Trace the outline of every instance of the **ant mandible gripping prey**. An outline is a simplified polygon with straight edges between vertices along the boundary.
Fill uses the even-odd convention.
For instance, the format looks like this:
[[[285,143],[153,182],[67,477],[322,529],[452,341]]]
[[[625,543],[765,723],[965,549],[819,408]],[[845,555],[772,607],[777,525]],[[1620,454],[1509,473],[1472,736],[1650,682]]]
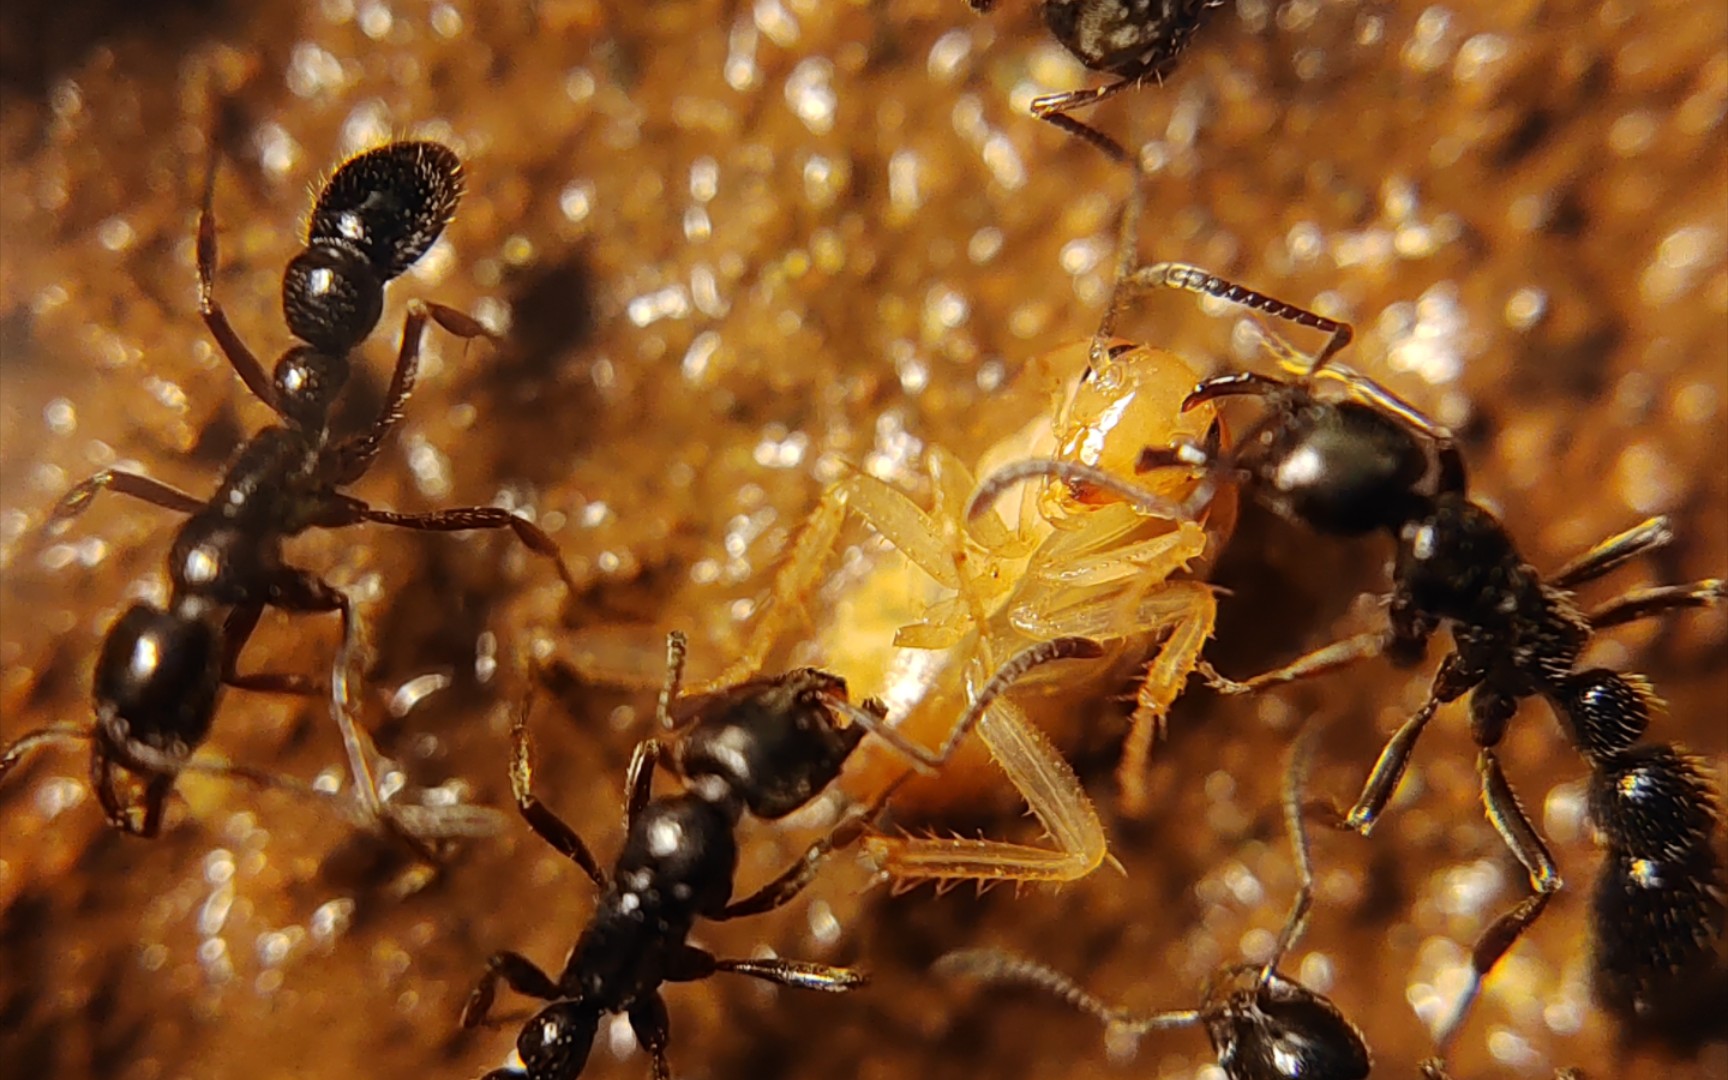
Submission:
[[[1140,286],[1180,288],[1230,301],[1331,335],[1310,359],[1262,327],[1263,343],[1296,378],[1288,381],[1247,371],[1205,379],[1186,399],[1188,409],[1240,394],[1262,398],[1266,411],[1229,452],[1189,443],[1145,450],[1139,467],[1196,469],[1203,480],[1189,500],[1195,505],[1219,484],[1241,484],[1274,512],[1325,535],[1348,536],[1384,531],[1397,543],[1388,627],[1323,647],[1277,670],[1240,683],[1213,675],[1214,686],[1233,693],[1299,680],[1378,654],[1402,664],[1419,663],[1434,632],[1446,626],[1454,644],[1434,678],[1426,703],[1390,738],[1342,826],[1366,835],[1397,788],[1420,734],[1441,705],[1470,694],[1471,727],[1486,814],[1532,881],[1533,893],[1487,927],[1473,948],[1471,983],[1436,1037],[1443,1055],[1461,1027],[1485,977],[1546,907],[1562,884],[1553,858],[1514,794],[1495,751],[1522,698],[1547,699],[1591,771],[1588,802],[1607,855],[1595,896],[1596,982],[1602,1003],[1622,1017],[1648,1018],[1676,1006],[1713,962],[1724,913],[1722,863],[1711,842],[1721,814],[1715,787],[1697,758],[1666,744],[1638,745],[1660,700],[1645,679],[1600,668],[1578,669],[1584,650],[1600,630],[1678,609],[1716,604],[1725,594],[1721,579],[1633,590],[1586,613],[1576,605],[1572,590],[1673,539],[1667,520],[1657,517],[1609,538],[1549,576],[1529,567],[1499,519],[1467,496],[1464,462],[1450,435],[1381,387],[1333,361],[1354,334],[1351,327],[1182,264],[1154,264],[1134,272]],[[1350,398],[1333,402],[1315,392],[1322,377],[1342,382]]]
[[[283,541],[312,528],[338,528],[366,522],[445,531],[510,527],[533,551],[555,561],[567,587],[572,581],[553,540],[537,526],[499,507],[466,507],[412,515],[374,507],[340,490],[366,474],[400,420],[416,380],[422,338],[429,318],[462,339],[491,336],[476,320],[443,305],[410,300],[398,357],[380,414],[364,432],[337,438],[329,423],[350,375],[350,355],[382,318],[384,286],[422,258],[452,218],[462,191],[462,165],[455,152],[436,142],[391,143],[351,158],[332,174],[313,202],[304,249],[289,262],[283,276],[282,306],[290,332],[300,342],[283,353],[270,376],[233,328],[214,294],[217,254],[213,201],[216,164],[214,148],[206,177],[197,236],[199,308],[208,329],[245,385],[280,417],[240,446],[208,500],[142,475],[108,468],[77,485],[54,507],[49,526],[81,514],[107,489],[188,516],[176,532],[168,557],[169,597],[165,608],[140,601],[126,610],[107,631],[94,671],[94,726],[54,726],[24,735],[0,756],[0,777],[33,747],[53,741],[90,740],[90,780],[110,826],[130,835],[155,836],[174,780],[209,733],[223,686],[307,696],[321,692],[319,681],[299,674],[238,672],[238,658],[267,605],[292,613],[339,612],[344,636],[328,689],[362,807],[375,820],[387,820],[371,775],[367,741],[347,711],[346,669],[358,644],[353,607],[345,595],[313,573],[284,563]],[[121,792],[115,767],[134,775],[143,793],[130,801]]]
[[[1097,657],[1102,647],[1086,639],[1068,638],[1038,643],[1013,657],[988,681],[937,752],[917,747],[882,722],[886,711],[874,700],[851,704],[844,679],[810,667],[752,680],[692,699],[674,714],[686,650],[682,634],[668,640],[667,676],[656,711],[662,729],[683,731],[671,747],[651,738],[637,745],[626,778],[626,837],[610,875],[603,869],[579,835],[533,795],[526,705],[513,728],[512,789],[520,813],[536,834],[579,866],[601,892],[600,900],[556,980],[518,952],[495,953],[461,1013],[463,1028],[485,1022],[500,979],[520,993],[551,1002],[524,1024],[516,1044],[524,1070],[495,1069],[484,1080],[574,1080],[583,1071],[602,1015],[623,1013],[651,1059],[654,1080],[668,1080],[669,1017],[659,987],[730,972],[792,987],[839,992],[861,987],[867,976],[855,970],[786,959],[720,959],[686,941],[697,920],[723,921],[766,913],[787,904],[812,882],[827,855],[856,841],[897,784],[846,816],[781,875],[743,899],[731,900],[739,856],[736,832],[744,813],[775,821],[805,806],[827,789],[868,732],[885,739],[921,770],[939,767],[995,698],[1023,673],[1053,660]],[[653,796],[653,772],[662,763],[684,779],[683,792]]]

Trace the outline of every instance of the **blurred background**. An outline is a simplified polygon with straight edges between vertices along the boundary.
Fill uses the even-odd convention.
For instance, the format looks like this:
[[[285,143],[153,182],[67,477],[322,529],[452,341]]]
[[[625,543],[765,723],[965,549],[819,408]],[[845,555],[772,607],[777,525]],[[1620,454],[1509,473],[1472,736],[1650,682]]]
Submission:
[[[202,495],[267,410],[247,396],[197,318],[192,237],[207,156],[218,153],[219,294],[239,332],[267,362],[288,346],[278,293],[315,184],[344,156],[394,135],[447,140],[468,163],[468,198],[433,254],[391,288],[382,328],[362,350],[354,416],[376,408],[410,296],[476,313],[506,339],[464,348],[436,331],[406,424],[357,495],[400,509],[492,502],[528,510],[559,539],[582,587],[574,601],[506,536],[426,536],[373,528],[295,540],[291,556],[355,595],[369,632],[366,720],[409,784],[507,806],[506,726],[523,693],[521,656],[553,657],[554,684],[535,709],[539,791],[608,861],[618,848],[622,770],[652,717],[652,694],[598,685],[572,657],[655,673],[666,628],[690,631],[696,675],[733,656],[787,540],[845,464],[861,466],[921,496],[920,453],[935,444],[969,458],[1048,404],[1040,384],[1016,377],[1033,357],[1092,333],[1108,288],[1125,172],[1026,113],[1034,95],[1094,83],[1046,33],[1029,1],[978,18],[960,0],[466,3],[10,0],[0,22],[0,739],[89,716],[89,673],[106,626],[136,596],[159,596],[173,515],[115,496],[45,543],[43,515],[78,478],[120,462]],[[1218,9],[1166,84],[1123,95],[1088,118],[1142,151],[1151,171],[1142,252],[1196,263],[1356,322],[1352,362],[1462,433],[1476,496],[1501,512],[1538,568],[1656,512],[1675,518],[1677,542],[1596,589],[1721,575],[1728,566],[1728,9],[1716,4],[1457,0],[1449,5],[1241,0]],[[41,752],[0,789],[0,1070],[18,1078],[473,1077],[508,1060],[517,1023],[460,1034],[455,1019],[489,952],[509,947],[555,970],[592,909],[589,883],[510,816],[499,838],[465,845],[426,889],[399,897],[400,854],[305,801],[188,775],[155,842],[110,835],[73,750]],[[1133,1062],[1111,1062],[1096,1024],[1042,997],[974,993],[926,974],[934,957],[961,945],[1013,946],[1072,973],[1102,996],[1142,1008],[1191,1006],[1218,964],[1265,955],[1295,887],[1276,802],[1283,754],[1298,721],[1330,722],[1312,775],[1316,792],[1350,800],[1384,738],[1420,700],[1429,676],[1372,665],[1253,701],[1187,694],[1153,760],[1151,812],[1120,821],[1112,772],[1124,723],[1110,686],[1059,735],[1104,811],[1122,864],[1063,890],[888,894],[847,856],[783,912],[699,931],[699,943],[734,956],[760,950],[870,968],[870,989],[834,999],[718,980],[669,990],[678,1077],[1216,1077],[1200,1031],[1147,1037]],[[1318,902],[1308,935],[1285,963],[1362,1026],[1384,1077],[1412,1077],[1482,927],[1526,893],[1525,877],[1481,815],[1465,716],[1454,707],[1429,729],[1403,791],[1372,839],[1317,835]],[[1723,1035],[1627,1047],[1589,998],[1589,892],[1599,858],[1582,815],[1584,767],[1543,705],[1526,705],[1502,757],[1569,885],[1491,979],[1452,1059],[1460,1077],[1728,1075]],[[1249,509],[1213,578],[1228,590],[1212,657],[1225,673],[1250,673],[1372,622],[1390,547],[1320,540]],[[1728,769],[1728,610],[1616,630],[1589,660],[1648,673],[1670,705],[1653,730]],[[309,779],[341,780],[340,747],[322,705],[231,692],[205,753]],[[1237,317],[1173,295],[1147,298],[1120,329],[1211,369],[1257,361]],[[246,653],[246,669],[326,671],[334,621],[268,615]],[[1011,798],[948,799],[935,793],[901,823],[1036,838]],[[753,825],[739,889],[754,888],[809,837]],[[623,1026],[604,1028],[587,1076],[647,1075]]]

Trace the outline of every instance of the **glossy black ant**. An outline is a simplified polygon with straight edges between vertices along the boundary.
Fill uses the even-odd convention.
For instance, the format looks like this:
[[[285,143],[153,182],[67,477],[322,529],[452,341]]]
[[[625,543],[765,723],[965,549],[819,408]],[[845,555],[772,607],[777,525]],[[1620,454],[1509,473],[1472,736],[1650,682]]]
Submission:
[[[1274,671],[1240,682],[1209,673],[1216,688],[1236,694],[1299,680],[1381,653],[1403,666],[1419,663],[1433,634],[1444,625],[1454,638],[1423,707],[1390,738],[1341,826],[1368,835],[1397,787],[1421,733],[1440,706],[1468,694],[1486,815],[1530,876],[1534,893],[1488,926],[1472,949],[1472,983],[1435,1038],[1443,1055],[1460,1028],[1487,974],[1543,911],[1562,884],[1553,859],[1502,771],[1496,748],[1523,697],[1546,697],[1591,768],[1589,806],[1608,855],[1595,895],[1596,976],[1602,1004],[1623,1017],[1643,1018],[1672,1006],[1711,966],[1724,915],[1722,864],[1710,840],[1721,816],[1715,788],[1700,760],[1669,745],[1637,745],[1660,702],[1645,679],[1601,669],[1577,670],[1580,657],[1597,631],[1678,609],[1716,604],[1728,593],[1721,579],[1634,590],[1587,613],[1576,606],[1573,589],[1672,539],[1667,519],[1656,517],[1604,541],[1546,578],[1527,564],[1500,520],[1467,496],[1464,462],[1450,435],[1384,389],[1332,360],[1352,339],[1353,327],[1243,287],[1191,266],[1163,262],[1134,271],[1135,286],[1179,288],[1221,298],[1331,335],[1311,359],[1262,328],[1264,343],[1297,378],[1288,381],[1244,371],[1204,379],[1183,402],[1186,409],[1234,395],[1260,396],[1267,409],[1228,453],[1194,444],[1145,449],[1138,468],[1188,468],[1204,477],[1187,504],[1198,507],[1217,485],[1239,483],[1275,512],[1324,534],[1346,536],[1385,531],[1397,541],[1388,627],[1326,646]],[[1015,474],[985,481],[974,502],[992,500],[1006,484],[1039,471],[1027,462]],[[1327,401],[1314,388],[1323,375],[1339,380],[1353,399]]]
[[[155,836],[173,782],[210,730],[223,686],[309,696],[321,692],[318,681],[299,674],[237,672],[238,658],[266,606],[297,613],[339,612],[344,637],[328,688],[363,810],[414,835],[399,815],[386,812],[372,779],[367,740],[348,713],[347,668],[359,644],[351,602],[340,590],[283,560],[283,541],[312,528],[337,528],[368,522],[439,531],[510,528],[535,552],[554,560],[567,587],[573,582],[550,535],[501,507],[465,507],[416,515],[377,508],[341,491],[367,473],[401,419],[416,380],[422,338],[428,318],[462,339],[493,336],[480,323],[453,309],[420,300],[410,301],[398,358],[379,416],[360,434],[337,439],[329,428],[336,405],[350,377],[349,354],[372,332],[382,315],[384,285],[422,258],[452,217],[462,192],[462,163],[453,151],[437,142],[411,141],[389,144],[348,159],[325,183],[313,203],[305,248],[290,261],[283,276],[282,304],[289,330],[301,343],[284,352],[270,377],[230,324],[214,293],[217,253],[213,200],[217,160],[213,152],[205,181],[196,245],[200,312],[210,332],[245,385],[280,416],[281,424],[257,431],[234,455],[212,496],[203,500],[143,475],[108,468],[77,485],[54,507],[48,525],[58,525],[84,512],[101,492],[111,490],[189,516],[176,532],[168,560],[170,595],[166,606],[135,603],[111,625],[93,672],[94,726],[54,726],[25,735],[0,754],[0,777],[33,747],[52,741],[90,740],[92,784],[110,826],[130,835]],[[115,767],[135,775],[142,784],[141,808],[122,797]]]
[[[1171,71],[1192,35],[1224,0],[1040,0],[1040,15],[1050,33],[1086,68],[1115,76],[1115,81],[1100,86],[1039,96],[1029,105],[1033,115],[1092,142],[1115,144],[1090,126],[1067,115],[1074,110],[1094,105],[1149,80],[1160,80]],[[983,14],[995,8],[996,0],[967,0],[974,11]]]
[[[919,771],[937,768],[998,695],[1028,670],[1054,660],[1100,656],[1103,649],[1089,639],[1065,638],[1039,643],[1014,656],[988,682],[936,752],[911,744],[883,722],[886,710],[875,700],[852,704],[843,678],[810,667],[750,681],[687,700],[675,711],[685,658],[685,638],[675,632],[668,639],[667,673],[656,711],[662,729],[683,732],[671,747],[651,738],[637,745],[626,776],[626,838],[609,876],[578,834],[533,795],[526,706],[512,729],[511,786],[520,813],[536,834],[579,866],[601,892],[599,903],[556,980],[517,952],[498,952],[465,1004],[460,1024],[470,1028],[485,1022],[501,979],[517,992],[551,1002],[525,1023],[516,1043],[523,1069],[495,1069],[485,1080],[574,1080],[583,1070],[602,1015],[625,1013],[640,1044],[651,1055],[654,1080],[668,1080],[669,1017],[659,991],[663,983],[696,981],[726,971],[796,988],[841,992],[864,986],[868,976],[856,970],[797,960],[722,960],[686,941],[697,919],[723,921],[766,913],[787,904],[812,882],[825,857],[857,840],[898,784],[891,785],[866,807],[854,809],[777,878],[743,899],[731,900],[738,859],[736,831],[745,811],[764,820],[780,819],[812,801],[831,784],[867,732],[889,740]],[[654,766],[663,765],[685,780],[678,795],[652,795]]]
[[[1313,869],[1304,820],[1303,789],[1311,747],[1318,729],[1310,729],[1293,747],[1285,777],[1283,808],[1299,878],[1299,888],[1272,952],[1263,964],[1225,966],[1209,981],[1200,1006],[1142,1014],[1104,1003],[1065,975],[1041,963],[998,950],[972,949],[950,952],[937,961],[933,970],[944,976],[1029,986],[1049,993],[1105,1023],[1109,1040],[1138,1039],[1152,1030],[1204,1026],[1224,1073],[1232,1080],[1359,1080],[1369,1075],[1372,1057],[1361,1033],[1330,1000],[1277,970],[1304,930],[1313,901]]]

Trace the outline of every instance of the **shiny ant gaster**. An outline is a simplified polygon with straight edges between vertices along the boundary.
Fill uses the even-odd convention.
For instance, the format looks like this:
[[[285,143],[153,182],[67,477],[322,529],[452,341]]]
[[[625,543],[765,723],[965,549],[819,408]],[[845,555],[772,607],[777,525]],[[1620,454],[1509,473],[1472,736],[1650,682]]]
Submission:
[[[443,531],[510,527],[532,550],[555,561],[567,586],[572,582],[554,541],[540,528],[500,507],[464,507],[414,515],[376,508],[340,490],[364,476],[401,420],[417,376],[422,338],[428,318],[464,340],[492,336],[479,322],[442,304],[410,301],[395,369],[378,418],[360,434],[337,438],[329,423],[350,375],[349,355],[374,329],[382,314],[385,284],[421,259],[450,221],[462,192],[462,164],[455,153],[437,142],[411,141],[386,145],[351,158],[333,173],[313,201],[305,248],[290,261],[283,275],[282,305],[290,333],[301,342],[283,353],[270,376],[234,330],[213,292],[218,253],[212,203],[217,162],[213,153],[206,177],[196,246],[200,312],[210,332],[247,388],[276,412],[281,422],[258,431],[234,454],[212,496],[203,500],[146,476],[109,468],[81,482],[56,505],[48,524],[60,524],[84,512],[107,489],[189,516],[176,532],[168,560],[170,595],[166,607],[135,603],[110,626],[94,670],[95,727],[53,726],[24,735],[0,756],[0,777],[33,747],[52,741],[91,740],[91,783],[111,827],[146,838],[158,832],[167,795],[210,729],[223,685],[290,694],[317,694],[319,682],[299,674],[237,672],[238,658],[266,606],[294,613],[340,612],[344,638],[328,689],[363,809],[374,819],[403,824],[385,812],[372,779],[366,741],[347,711],[346,669],[358,642],[351,602],[339,589],[283,560],[283,541],[312,528],[338,528],[366,522]],[[127,803],[116,785],[115,766],[141,778],[142,808]],[[257,779],[260,774],[234,768],[228,772]]]
[[[1711,840],[1721,816],[1715,787],[1698,759],[1667,744],[1638,745],[1659,702],[1646,679],[1598,668],[1578,670],[1579,659],[1597,631],[1678,609],[1716,604],[1727,594],[1722,579],[1633,590],[1587,613],[1576,606],[1573,589],[1672,539],[1667,519],[1655,518],[1612,536],[1546,578],[1526,563],[1500,520],[1467,496],[1465,465],[1450,435],[1390,393],[1332,360],[1352,340],[1353,328],[1186,265],[1165,263],[1140,268],[1131,276],[1140,286],[1177,288],[1218,297],[1331,335],[1311,360],[1262,327],[1263,340],[1296,380],[1235,371],[1202,381],[1187,397],[1185,409],[1244,394],[1264,399],[1266,410],[1228,453],[1190,443],[1144,450],[1138,468],[1199,470],[1202,481],[1188,500],[1191,510],[1217,486],[1240,483],[1271,510],[1323,534],[1346,536],[1385,531],[1397,542],[1388,627],[1322,647],[1275,671],[1239,683],[1212,674],[1213,685],[1233,694],[1293,682],[1381,653],[1403,666],[1420,662],[1433,633],[1446,626],[1454,639],[1422,707],[1390,738],[1341,826],[1367,835],[1396,790],[1418,738],[1440,705],[1470,694],[1471,729],[1487,816],[1530,877],[1534,892],[1484,930],[1472,950],[1472,981],[1435,1039],[1445,1054],[1488,974],[1562,887],[1556,864],[1504,775],[1496,750],[1522,698],[1546,698],[1591,769],[1588,802],[1607,855],[1595,896],[1597,986],[1604,1005],[1624,1017],[1645,1017],[1667,1010],[1711,965],[1724,914],[1722,864]],[[1354,399],[1335,403],[1314,392],[1323,375],[1340,380]],[[986,479],[979,502],[994,495]]]
[[[842,992],[865,984],[862,972],[817,963],[780,959],[720,959],[686,941],[697,920],[722,921],[766,913],[787,904],[812,882],[827,855],[857,840],[897,785],[891,785],[866,807],[852,811],[777,878],[743,899],[731,900],[739,854],[736,830],[745,812],[768,821],[782,818],[815,799],[832,783],[867,732],[886,739],[922,770],[939,766],[995,698],[1023,673],[1053,660],[1097,657],[1102,649],[1090,640],[1069,638],[1039,643],[1014,656],[987,683],[938,751],[909,743],[884,721],[879,702],[850,703],[843,678],[811,668],[755,679],[692,699],[674,713],[686,656],[684,637],[669,636],[667,671],[656,712],[661,726],[683,732],[670,747],[651,737],[637,745],[626,776],[626,837],[609,875],[578,834],[533,794],[526,706],[512,729],[511,786],[520,813],[537,835],[580,867],[600,891],[600,900],[556,980],[518,952],[496,952],[462,1010],[461,1025],[472,1028],[486,1021],[500,979],[518,992],[550,1002],[524,1024],[516,1044],[525,1072],[495,1068],[484,1080],[574,1080],[583,1070],[602,1015],[623,1013],[651,1060],[654,1080],[668,1080],[669,1019],[659,987],[731,972],[790,987]],[[651,792],[655,765],[665,765],[685,780],[681,793],[656,796]]]

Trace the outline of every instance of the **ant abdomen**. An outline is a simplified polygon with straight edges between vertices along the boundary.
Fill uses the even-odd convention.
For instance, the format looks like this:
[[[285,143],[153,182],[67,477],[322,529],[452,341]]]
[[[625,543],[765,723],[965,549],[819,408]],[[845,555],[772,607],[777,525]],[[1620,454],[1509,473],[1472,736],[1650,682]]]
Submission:
[[[220,681],[221,645],[214,627],[200,619],[183,619],[145,603],[134,604],[114,623],[105,639],[94,671],[93,698],[104,723],[122,727],[125,739],[178,757],[184,756],[205,739],[211,725]]]
[[[307,247],[328,245],[356,250],[385,281],[400,275],[426,253],[452,218],[463,191],[462,165],[455,152],[442,144],[426,141],[396,142],[353,157],[337,169],[319,195],[308,220]]]
[[[1615,756],[1593,775],[1589,798],[1591,816],[1608,851],[1593,900],[1598,931],[1595,966],[1599,995],[1605,1007],[1626,1017],[1665,1012],[1712,968],[1725,911],[1722,866],[1712,838],[1721,815],[1712,784],[1698,759],[1670,745],[1649,745]]]
[[[462,168],[456,153],[439,143],[413,141],[390,144],[353,157],[337,169],[319,194],[309,219],[305,249],[290,262],[283,279],[283,311],[291,333],[324,354],[344,357],[375,328],[382,314],[384,284],[404,272],[427,252],[453,216],[462,192]]]

